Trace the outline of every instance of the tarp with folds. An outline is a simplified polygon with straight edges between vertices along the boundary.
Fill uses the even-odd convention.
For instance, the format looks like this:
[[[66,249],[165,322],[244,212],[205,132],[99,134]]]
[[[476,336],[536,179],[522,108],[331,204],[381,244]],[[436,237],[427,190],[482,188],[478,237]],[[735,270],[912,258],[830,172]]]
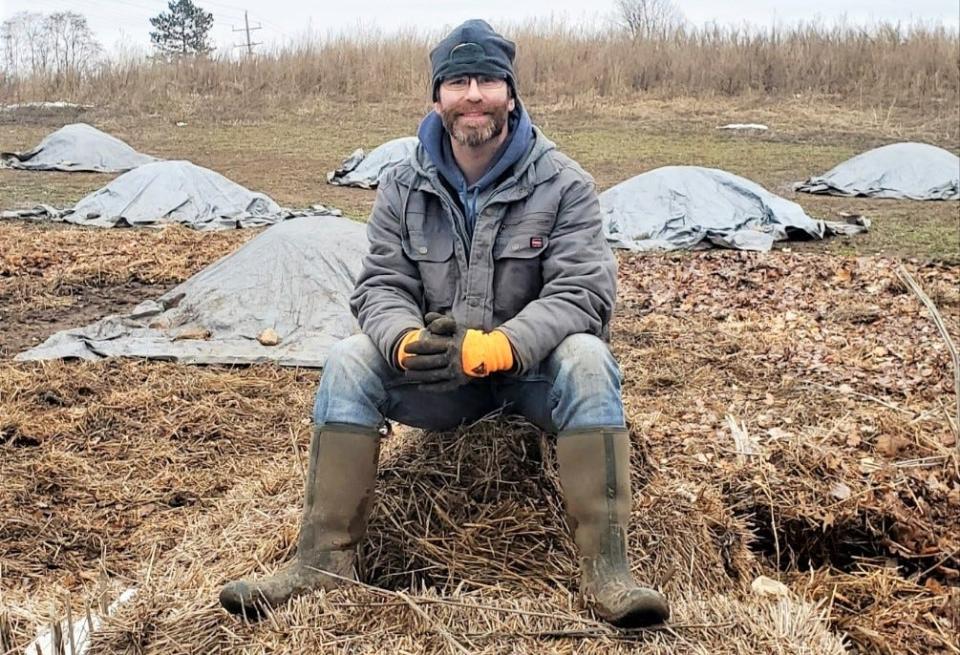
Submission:
[[[713,245],[746,250],[768,251],[775,241],[790,239],[819,239],[836,232],[850,234],[866,230],[863,225],[830,223],[810,218],[799,205],[769,192],[754,182],[721,170],[691,166],[669,166],[656,169],[627,180],[600,194],[599,198],[606,237],[613,247],[640,251],[651,250],[699,249]]]
[[[145,164],[157,161],[154,157],[140,153],[124,142],[85,123],[69,124],[45,137],[35,148],[25,152],[2,152],[0,158],[4,166],[25,170],[110,173],[125,172]]]
[[[274,362],[286,366],[322,367],[332,345],[359,330],[347,304],[368,245],[364,225],[339,216],[307,217],[284,221],[263,232],[235,252],[219,260],[159,298],[143,302],[126,315],[112,315],[85,327],[58,332],[40,345],[17,356],[18,361],[67,358],[94,359],[120,356],[168,360],[191,364],[220,364]],[[273,330],[279,343],[270,346],[272,336],[267,330]]]
[[[272,224],[282,219],[286,212],[265,194],[253,192],[213,171],[185,161],[161,161],[139,167],[118,177],[106,186],[81,199],[65,218],[66,222],[102,227],[135,226],[177,223],[203,230],[228,229],[238,227],[254,227]]]
[[[376,148],[367,155],[361,148],[356,150],[342,162],[340,168],[329,173],[327,179],[330,184],[371,189],[377,186],[381,178],[386,172],[412,155],[420,140],[416,137],[404,137],[389,141]]]
[[[814,194],[899,199],[928,200],[960,200],[960,157],[946,150],[929,144],[908,142],[892,144],[867,151],[844,162],[822,175],[813,177],[795,186],[796,190]]]

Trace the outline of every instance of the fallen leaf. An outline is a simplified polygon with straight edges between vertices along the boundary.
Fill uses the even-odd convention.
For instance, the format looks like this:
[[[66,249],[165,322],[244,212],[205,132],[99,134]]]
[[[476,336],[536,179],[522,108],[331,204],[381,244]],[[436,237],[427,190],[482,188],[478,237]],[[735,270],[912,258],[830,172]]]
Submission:
[[[831,488],[830,492],[831,496],[840,500],[846,500],[853,494],[849,486],[842,482],[836,482]]]
[[[926,580],[924,586],[927,590],[936,595],[943,595],[947,592],[947,588],[940,584],[936,579],[931,577]]]

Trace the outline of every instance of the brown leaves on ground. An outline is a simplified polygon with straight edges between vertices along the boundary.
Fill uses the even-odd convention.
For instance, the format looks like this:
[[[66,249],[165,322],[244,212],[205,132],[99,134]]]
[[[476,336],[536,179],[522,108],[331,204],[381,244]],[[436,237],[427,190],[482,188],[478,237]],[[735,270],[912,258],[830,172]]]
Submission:
[[[390,648],[419,652],[456,651],[453,641],[475,652],[629,652],[641,644],[653,653],[834,652],[838,643],[803,600],[824,602],[823,613],[864,653],[954,653],[956,641],[960,493],[955,438],[946,420],[953,392],[949,356],[925,311],[895,277],[893,261],[816,255],[708,253],[621,257],[620,304],[611,341],[624,373],[624,395],[634,442],[634,518],[630,544],[638,574],[668,591],[676,602],[677,629],[627,642],[614,640],[577,608],[572,554],[550,466],[550,446],[527,427],[494,422],[442,436],[406,431],[386,441],[378,500],[361,560],[363,574],[386,591],[363,589],[309,597],[278,613],[268,626],[238,626],[214,607],[217,586],[231,576],[273,569],[291,553],[297,530],[309,406],[317,375],[266,367],[224,369],[137,362],[0,365],[0,514],[0,563],[6,601],[45,610],[64,588],[85,594],[101,569],[146,589],[100,640],[97,652],[203,652],[259,648],[277,652],[305,652],[338,644],[360,654]],[[953,334],[958,335],[958,300],[948,292],[960,279],[960,268],[943,266],[913,270],[924,288],[934,289]],[[792,596],[768,601],[750,596],[749,584],[759,573],[789,584]],[[166,250],[156,256],[184,275],[199,259]],[[39,278],[55,264],[31,260]]]
[[[894,261],[873,258],[843,260],[827,256],[709,252],[675,257],[624,256],[621,261],[621,303],[612,341],[625,375],[624,389],[630,415],[642,428],[651,458],[661,469],[701,475],[700,488],[721,488],[739,515],[752,517],[757,549],[784,570],[831,567],[849,575],[893,561],[886,574],[920,582],[932,575],[944,585],[960,585],[960,478],[955,437],[948,420],[954,391],[949,353],[925,310],[896,278]],[[896,653],[949,652],[957,637],[936,637],[939,618],[895,625],[884,618],[880,629],[872,623],[910,599],[890,593],[847,615],[841,605],[837,615],[867,652],[882,640]],[[960,267],[930,266],[915,272],[924,287],[940,289],[960,285]],[[955,339],[960,335],[960,304],[955,296],[941,294],[941,310]],[[747,440],[754,454],[745,454],[736,442]],[[824,587],[808,596],[823,599]]]

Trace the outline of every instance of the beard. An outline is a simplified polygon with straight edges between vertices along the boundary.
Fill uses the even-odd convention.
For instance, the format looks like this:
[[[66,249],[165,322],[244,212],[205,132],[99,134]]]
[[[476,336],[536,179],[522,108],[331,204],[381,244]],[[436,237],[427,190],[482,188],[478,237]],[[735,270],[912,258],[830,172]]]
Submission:
[[[479,147],[497,138],[503,131],[508,119],[509,112],[506,103],[494,105],[485,105],[478,103],[460,103],[442,111],[441,115],[443,124],[448,133],[462,146],[473,147]],[[458,120],[463,114],[476,112],[481,110],[486,114],[485,119],[480,124],[466,126],[458,124]]]

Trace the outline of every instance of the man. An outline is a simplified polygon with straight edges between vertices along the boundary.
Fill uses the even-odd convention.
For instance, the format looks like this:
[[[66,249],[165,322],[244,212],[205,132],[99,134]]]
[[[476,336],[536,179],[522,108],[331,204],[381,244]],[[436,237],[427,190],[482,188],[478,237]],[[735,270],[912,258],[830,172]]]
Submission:
[[[317,395],[302,524],[296,557],[274,576],[228,583],[220,593],[221,604],[232,612],[254,616],[299,594],[336,587],[354,576],[355,549],[364,534],[373,497],[379,449],[379,427],[386,418],[425,429],[448,430],[503,406],[557,435],[559,471],[571,529],[580,554],[582,595],[600,617],[618,626],[636,627],[665,621],[670,613],[664,596],[633,581],[627,559],[626,531],[631,509],[629,442],[621,399],[619,369],[605,342],[614,303],[616,263],[603,235],[593,179],[534,128],[517,95],[513,65],[515,46],[481,20],[470,20],[455,29],[431,53],[434,111],[420,123],[418,152],[382,180],[368,227],[370,247],[351,302],[363,333],[341,341],[330,352]]]

